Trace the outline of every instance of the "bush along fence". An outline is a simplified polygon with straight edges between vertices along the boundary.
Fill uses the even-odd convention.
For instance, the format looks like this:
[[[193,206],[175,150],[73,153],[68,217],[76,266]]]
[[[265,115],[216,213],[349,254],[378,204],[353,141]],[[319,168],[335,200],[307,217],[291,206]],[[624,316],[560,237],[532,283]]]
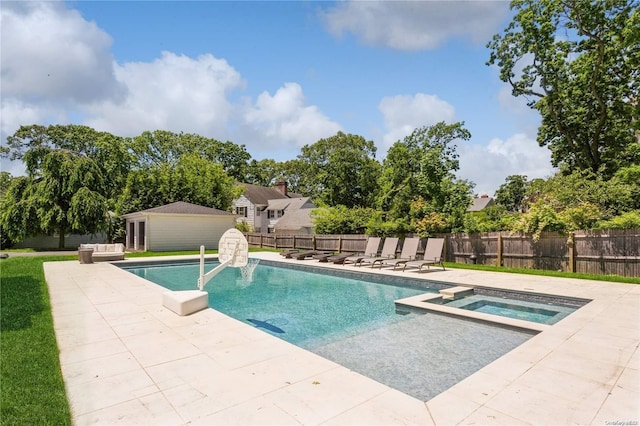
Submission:
[[[524,268],[594,274],[640,277],[640,229],[633,230],[577,231],[567,234],[552,232],[543,233],[536,241],[531,235],[500,232],[469,234],[460,233],[439,235],[446,238],[444,253],[445,261],[459,263],[474,263],[515,268]],[[249,233],[246,238],[251,246],[278,249],[298,249],[321,250],[340,252],[361,252],[365,248],[367,235],[290,235]],[[426,238],[422,241],[417,255],[424,253]]]

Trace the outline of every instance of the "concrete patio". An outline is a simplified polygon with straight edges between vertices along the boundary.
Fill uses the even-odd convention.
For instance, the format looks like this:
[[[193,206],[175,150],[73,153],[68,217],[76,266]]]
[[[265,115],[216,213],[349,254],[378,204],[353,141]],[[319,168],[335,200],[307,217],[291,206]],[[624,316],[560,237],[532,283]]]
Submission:
[[[234,425],[343,425],[564,424],[638,424],[640,414],[640,285],[459,270],[436,271],[424,274],[373,269],[373,273],[418,276],[426,279],[591,299],[591,303],[426,403],[418,400],[211,309],[182,318],[162,306],[162,293],[167,290],[107,263],[83,264],[76,261],[46,263],[44,267],[50,295],[63,375],[75,424]],[[312,261],[283,260],[277,253],[251,253],[252,257],[288,262],[324,265],[328,268],[355,268]]]

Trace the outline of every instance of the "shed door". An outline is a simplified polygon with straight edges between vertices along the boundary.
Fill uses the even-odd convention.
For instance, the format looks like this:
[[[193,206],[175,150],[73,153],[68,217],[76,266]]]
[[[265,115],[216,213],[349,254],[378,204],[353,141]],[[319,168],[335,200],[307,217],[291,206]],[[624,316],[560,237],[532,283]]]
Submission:
[[[146,222],[142,221],[138,223],[139,228],[138,231],[138,250],[142,251],[146,251],[145,244],[146,235],[145,234],[145,228]]]

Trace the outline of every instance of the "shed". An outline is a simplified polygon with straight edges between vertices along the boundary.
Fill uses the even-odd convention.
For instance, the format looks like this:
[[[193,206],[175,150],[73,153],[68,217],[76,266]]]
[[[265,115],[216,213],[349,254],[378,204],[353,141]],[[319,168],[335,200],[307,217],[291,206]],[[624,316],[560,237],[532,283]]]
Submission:
[[[137,212],[121,215],[126,221],[126,250],[146,251],[198,250],[201,244],[210,249],[217,249],[219,239],[226,230],[235,227],[236,215],[228,212],[217,209],[184,202],[173,203]]]

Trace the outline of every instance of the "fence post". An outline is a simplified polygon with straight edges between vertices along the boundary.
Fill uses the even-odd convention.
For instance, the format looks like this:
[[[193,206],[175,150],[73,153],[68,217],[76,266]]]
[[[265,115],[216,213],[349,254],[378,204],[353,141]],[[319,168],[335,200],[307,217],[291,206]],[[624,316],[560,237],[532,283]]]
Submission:
[[[342,236],[341,234],[338,238],[338,253],[341,253],[342,251]]]
[[[313,234],[312,239],[312,250],[316,250],[316,238],[315,234]]]
[[[504,264],[502,263],[503,251],[503,244],[502,233],[498,233],[498,238],[497,245],[498,243],[497,250],[497,266],[500,267]]]
[[[295,249],[297,248],[296,245],[296,236],[297,235],[293,234],[293,247],[291,248]]]
[[[444,237],[443,257],[443,261],[446,262],[448,261],[448,254],[450,234],[446,234]]]
[[[569,272],[574,273],[576,272],[575,255],[575,233],[571,231],[567,240],[568,252],[568,266]]]

